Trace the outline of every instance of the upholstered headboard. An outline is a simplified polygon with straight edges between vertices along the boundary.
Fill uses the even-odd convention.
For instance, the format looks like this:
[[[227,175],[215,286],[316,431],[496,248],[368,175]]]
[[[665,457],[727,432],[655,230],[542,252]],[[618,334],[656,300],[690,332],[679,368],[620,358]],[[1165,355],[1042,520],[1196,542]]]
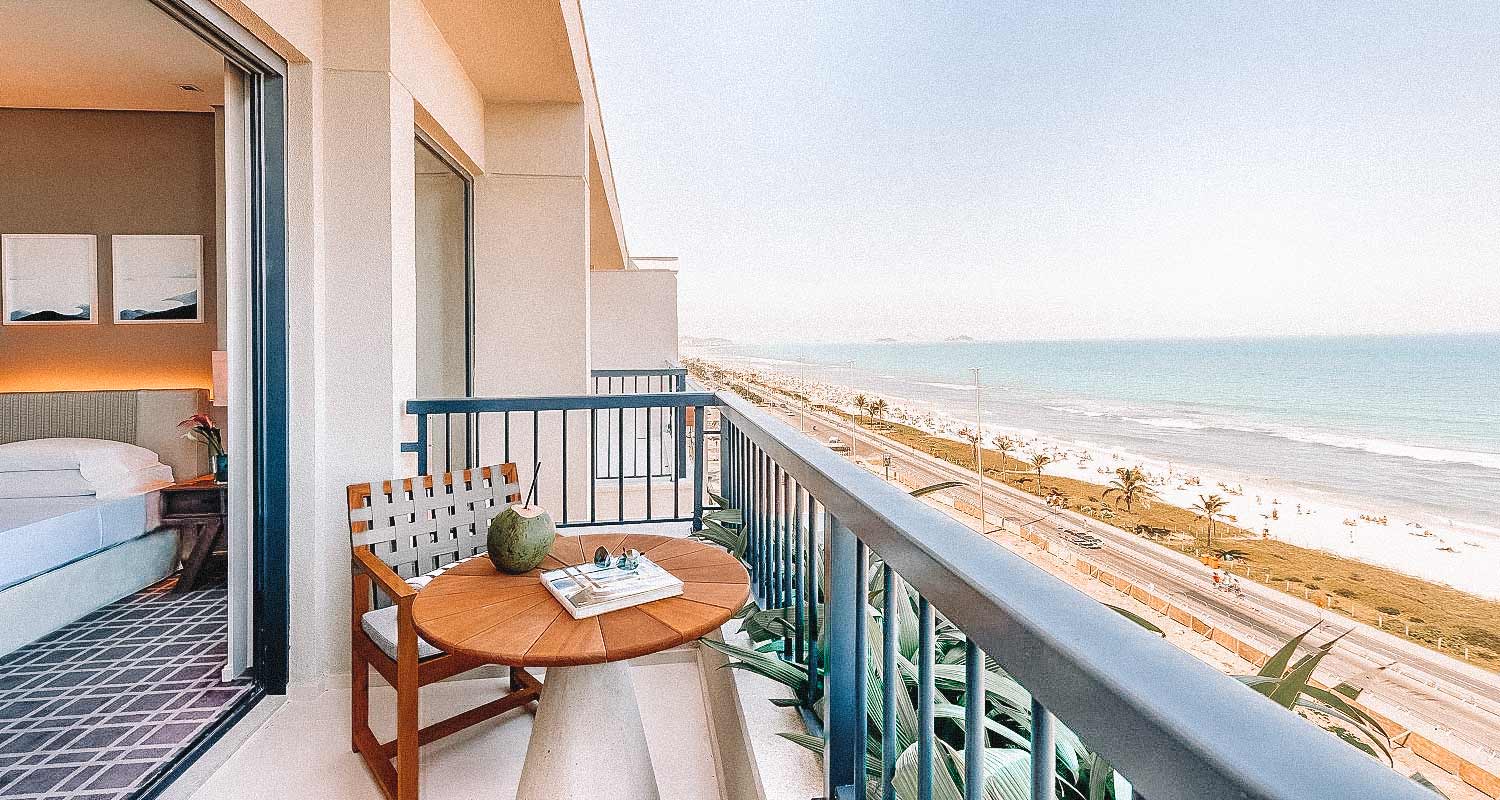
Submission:
[[[188,479],[210,472],[206,447],[183,437],[176,423],[207,408],[207,391],[202,389],[144,390],[0,393],[0,443],[52,437],[82,437],[127,442],[155,451],[163,464],[171,466],[177,480]]]

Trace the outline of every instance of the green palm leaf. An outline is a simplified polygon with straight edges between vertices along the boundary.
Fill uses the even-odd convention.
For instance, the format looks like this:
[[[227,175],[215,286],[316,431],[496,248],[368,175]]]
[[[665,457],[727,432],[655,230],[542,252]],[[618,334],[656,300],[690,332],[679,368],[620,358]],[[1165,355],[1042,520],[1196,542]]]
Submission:
[[[778,658],[761,653],[754,650],[729,643],[704,638],[699,640],[706,646],[730,656],[738,660],[730,660],[724,667],[744,670],[758,674],[791,688],[799,696],[804,696],[807,684],[806,674],[796,666]]]
[[[963,800],[963,793],[960,787],[962,773],[961,769],[955,772],[953,768],[954,758],[949,755],[953,749],[940,739],[934,742],[936,762],[933,766],[932,800]],[[919,800],[918,781],[919,754],[917,745],[913,744],[900,754],[896,763],[892,782],[898,798],[902,800]],[[1021,800],[1019,796],[1013,800]]]

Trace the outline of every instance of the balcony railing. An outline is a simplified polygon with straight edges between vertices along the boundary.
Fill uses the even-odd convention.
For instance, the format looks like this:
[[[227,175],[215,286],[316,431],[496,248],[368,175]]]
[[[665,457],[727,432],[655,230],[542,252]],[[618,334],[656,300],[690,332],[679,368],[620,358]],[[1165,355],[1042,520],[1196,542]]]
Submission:
[[[601,451],[595,461],[595,478],[616,478],[639,479],[647,476],[646,454],[656,451],[654,478],[679,478],[671,469],[684,464],[687,439],[687,412],[683,409],[670,418],[659,417],[652,422],[641,409],[605,418],[606,429],[600,439]],[[593,394],[645,394],[688,391],[687,369],[674,365],[659,368],[597,369],[591,371]],[[673,458],[662,457],[668,447],[673,448]],[[612,428],[619,424],[619,436]]]
[[[686,369],[679,366],[671,365],[658,368],[596,369],[590,371],[594,394],[625,394],[656,393],[687,390],[688,375]]]
[[[918,596],[917,721],[918,797],[928,798],[943,757],[936,752],[935,619],[938,612],[964,634],[966,685],[982,685],[986,654],[1030,693],[1031,752],[1049,755],[1030,759],[1032,798],[1055,796],[1054,717],[1130,781],[1138,798],[1227,798],[1432,800],[1428,791],[1090,599],[1049,574],[728,392],[672,392],[571,397],[410,401],[421,432],[440,415],[529,415],[533,438],[542,414],[560,415],[561,450],[566,453],[569,415],[597,416],[635,408],[668,413],[692,408],[692,511],[626,517],[623,503],[611,523],[703,518],[705,437],[717,439],[721,495],[742,511],[753,595],[760,607],[788,608],[792,622],[782,636],[781,656],[807,673],[806,705],[822,708],[826,796],[840,800],[867,797],[869,709],[880,708],[878,730],[895,731],[900,723],[892,693],[910,680],[897,676],[894,600],[902,583]],[[881,653],[869,653],[867,580],[873,555],[884,565]],[[986,710],[982,691],[964,708],[966,751],[980,752]],[[891,798],[894,736],[885,736],[875,794]],[[985,797],[979,773],[983,759],[965,759],[965,798]],[[603,518],[591,501],[588,520],[570,517],[564,500],[563,525],[588,525]],[[717,406],[719,431],[704,430],[704,410]],[[882,678],[881,703],[869,703],[869,679]],[[410,448],[425,455],[425,436]]]
[[[693,522],[695,529],[702,521],[704,490],[703,458],[689,459],[685,435],[682,448],[645,448],[640,454],[645,470],[639,475],[628,474],[626,433],[628,417],[639,415],[647,427],[664,419],[690,419],[694,454],[704,452],[704,409],[720,402],[716,394],[697,392],[504,398],[423,399],[407,401],[407,413],[416,416],[417,441],[403,444],[402,450],[416,453],[419,474],[441,466],[443,472],[496,460],[557,469],[557,480],[540,483],[538,502],[551,507],[560,527],[665,522]],[[601,476],[598,464],[605,436],[612,439],[613,473]],[[693,484],[689,506],[685,510],[679,484],[690,472]],[[627,510],[629,489],[639,486],[643,511]],[[456,436],[450,445],[441,437],[461,423],[465,432],[461,448]],[[670,487],[670,514],[658,497],[658,487]],[[658,472],[655,458],[668,458],[669,466]],[[601,500],[601,493],[612,494],[613,508]],[[547,497],[545,486],[556,486],[556,497]]]

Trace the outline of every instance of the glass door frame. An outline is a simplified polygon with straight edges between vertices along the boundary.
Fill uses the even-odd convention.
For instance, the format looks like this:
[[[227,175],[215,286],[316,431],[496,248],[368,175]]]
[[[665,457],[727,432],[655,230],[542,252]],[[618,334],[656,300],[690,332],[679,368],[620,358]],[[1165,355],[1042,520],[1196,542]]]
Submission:
[[[205,41],[242,72],[249,99],[249,232],[251,410],[253,421],[253,450],[251,512],[253,551],[251,566],[253,620],[250,675],[261,689],[198,743],[204,749],[263,694],[285,694],[289,675],[289,549],[288,442],[287,213],[287,62],[210,0],[148,0]],[[197,746],[185,754],[165,777],[168,783],[201,752]]]
[[[464,164],[452,155],[431,135],[418,126],[415,130],[415,139],[454,173],[461,181],[463,188],[464,278],[464,321],[465,397],[474,397],[475,351],[475,177]],[[477,423],[477,414],[475,419],[465,420],[465,451],[467,466],[477,465],[478,455],[474,427]]]

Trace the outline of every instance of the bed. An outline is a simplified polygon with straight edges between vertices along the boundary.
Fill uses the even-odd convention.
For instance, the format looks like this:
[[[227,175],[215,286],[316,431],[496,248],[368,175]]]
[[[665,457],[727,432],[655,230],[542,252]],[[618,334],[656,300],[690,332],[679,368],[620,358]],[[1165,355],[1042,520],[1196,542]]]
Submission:
[[[0,393],[0,621],[0,655],[10,652],[94,610],[169,576],[178,567],[178,533],[159,527],[159,491],[176,477],[190,478],[207,472],[203,448],[182,438],[175,423],[207,407],[204,390],[131,390],[84,392]]]

